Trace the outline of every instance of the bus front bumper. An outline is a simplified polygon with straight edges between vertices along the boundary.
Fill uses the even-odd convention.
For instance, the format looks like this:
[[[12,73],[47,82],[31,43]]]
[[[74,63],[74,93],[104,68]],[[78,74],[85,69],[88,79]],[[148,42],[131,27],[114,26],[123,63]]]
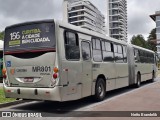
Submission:
[[[41,100],[57,101],[62,101],[61,98],[60,93],[60,89],[62,89],[58,86],[53,87],[55,88],[32,88],[16,87],[8,87],[4,85],[5,97],[8,98],[13,98],[26,99]]]

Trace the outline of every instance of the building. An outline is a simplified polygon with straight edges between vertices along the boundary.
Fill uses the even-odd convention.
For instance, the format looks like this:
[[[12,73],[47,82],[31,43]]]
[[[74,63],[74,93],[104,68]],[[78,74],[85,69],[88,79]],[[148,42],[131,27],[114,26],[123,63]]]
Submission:
[[[157,45],[157,52],[160,58],[160,11],[156,11],[155,14],[149,16],[156,22],[156,35],[157,41],[156,39]]]
[[[119,40],[123,40],[127,42],[127,4],[126,0],[108,0],[109,2],[109,31],[110,37],[112,37]]]
[[[68,0],[68,22],[74,25],[79,26],[83,28],[84,28],[95,31],[100,33],[105,34],[105,19],[104,15],[101,14],[101,13],[90,1],[86,0]]]

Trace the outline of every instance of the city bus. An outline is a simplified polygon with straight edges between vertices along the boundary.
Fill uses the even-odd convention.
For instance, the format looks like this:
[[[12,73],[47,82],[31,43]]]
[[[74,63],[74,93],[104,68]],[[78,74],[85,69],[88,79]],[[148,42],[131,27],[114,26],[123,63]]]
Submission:
[[[4,82],[3,81],[3,76],[2,72],[3,66],[3,42],[4,41],[0,40],[0,83]]]
[[[89,96],[94,96],[95,101],[102,101],[105,97],[106,91],[108,91],[132,85],[140,86],[143,81],[149,80],[153,81],[156,75],[155,59],[155,53],[152,51],[126,43],[126,42],[114,39],[102,34],[59,21],[49,20],[43,20],[41,21],[29,22],[10,26],[5,29],[4,48],[4,63],[3,76],[4,90],[6,98],[30,99],[48,101],[61,101],[59,102],[77,100]]]

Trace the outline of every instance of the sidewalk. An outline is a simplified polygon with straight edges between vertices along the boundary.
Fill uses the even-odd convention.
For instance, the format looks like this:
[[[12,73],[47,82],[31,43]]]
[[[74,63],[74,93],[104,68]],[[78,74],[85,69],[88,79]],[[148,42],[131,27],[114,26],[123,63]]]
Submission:
[[[160,79],[159,77],[158,81],[149,84],[145,86],[134,90],[134,91],[127,93],[123,95],[118,96],[104,103],[103,102],[97,105],[85,110],[86,111],[143,111],[160,111],[160,104],[159,99],[160,101],[160,94],[159,96],[160,90]],[[128,117],[130,118],[126,117],[125,118],[121,117],[117,118],[114,117],[110,118],[105,118],[105,120],[117,120],[115,119],[122,120],[127,120],[131,119],[141,120],[157,120],[160,118],[143,117],[145,118],[138,117],[140,118]],[[84,120],[100,120],[103,118],[96,117],[94,118],[90,117]],[[94,114],[90,114],[90,116],[94,116]],[[77,118],[77,120],[80,120],[80,118]]]

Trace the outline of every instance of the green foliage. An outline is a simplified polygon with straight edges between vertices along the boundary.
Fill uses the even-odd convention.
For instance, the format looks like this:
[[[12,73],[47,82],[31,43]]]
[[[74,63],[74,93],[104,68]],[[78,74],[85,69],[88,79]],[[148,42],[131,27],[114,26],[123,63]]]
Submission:
[[[11,102],[15,101],[17,99],[11,98],[5,98],[4,91],[2,87],[0,87],[0,104],[4,103]]]
[[[3,40],[4,38],[4,32],[0,32],[0,40]]]
[[[156,48],[156,29],[152,29],[150,33],[149,34],[147,41],[144,39],[143,35],[134,35],[131,40],[131,43],[138,46],[149,49],[154,51],[158,50]]]
[[[148,38],[149,40],[156,39],[156,28],[154,28],[154,30],[153,28],[149,34]]]
[[[145,48],[148,48],[148,45],[143,36],[144,35],[135,35],[137,36],[134,35],[131,40],[131,43],[138,46]]]
[[[156,46],[156,27],[154,30],[153,28],[149,34],[147,42],[150,50],[157,51]]]

